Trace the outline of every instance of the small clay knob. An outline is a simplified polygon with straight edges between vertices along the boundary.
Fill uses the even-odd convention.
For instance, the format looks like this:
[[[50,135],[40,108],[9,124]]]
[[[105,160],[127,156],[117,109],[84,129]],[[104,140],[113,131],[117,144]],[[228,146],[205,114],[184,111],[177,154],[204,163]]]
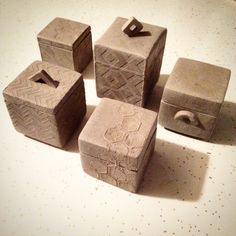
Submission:
[[[187,124],[193,125],[194,126],[198,126],[199,123],[196,115],[193,113],[189,111],[184,110],[180,110],[182,111],[178,111],[175,115],[174,118],[175,120],[179,120]]]
[[[141,22],[139,22],[136,18],[132,17],[130,19],[126,21],[126,22],[122,27],[122,31],[130,37],[132,37],[138,34],[143,28],[143,26]]]

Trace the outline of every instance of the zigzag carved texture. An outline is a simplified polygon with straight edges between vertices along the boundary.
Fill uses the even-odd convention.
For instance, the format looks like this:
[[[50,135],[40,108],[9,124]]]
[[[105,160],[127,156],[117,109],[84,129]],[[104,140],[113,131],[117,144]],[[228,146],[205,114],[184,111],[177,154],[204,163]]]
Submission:
[[[99,63],[96,63],[96,79],[97,93],[99,97],[107,97],[115,99],[140,106],[142,106],[143,92],[143,88],[144,80],[143,76],[133,74],[133,73],[113,68],[103,65]]]
[[[86,111],[85,94],[83,82],[80,78],[80,74],[69,70],[54,66],[44,62],[35,62],[29,67],[12,83],[4,90],[5,100],[9,113],[16,130],[30,137],[55,146],[62,147],[68,140],[85,115]],[[44,68],[56,80],[60,82],[60,84],[56,89],[46,85],[33,82],[28,79],[37,72]],[[55,111],[54,107],[62,100],[59,108],[59,105]],[[72,87],[76,82],[77,84],[73,91],[70,91]],[[48,108],[47,112],[41,108]]]
[[[117,51],[98,45],[96,45],[95,48],[95,54],[96,62],[98,62],[108,64],[112,66],[127,70],[128,71],[133,72],[137,74],[143,75],[145,70],[146,60],[143,58],[139,57],[135,55],[131,55],[123,52]]]
[[[10,116],[15,127],[18,131],[30,137],[55,146],[62,147],[68,140],[82,120],[86,112],[85,96],[83,88],[83,91],[73,93],[68,101],[64,105],[64,106],[57,114],[53,114],[42,112],[37,109],[28,106],[24,104],[18,104],[6,101],[6,103]]]
[[[59,140],[59,138],[57,134],[57,126],[55,118],[51,115],[37,110],[23,104],[18,104],[10,103],[6,102],[7,107],[11,118],[14,125],[16,129],[17,130],[25,135],[33,138],[53,145],[58,146]]]
[[[80,78],[80,74],[60,67],[49,64],[50,63],[36,61],[32,64],[15,79],[4,91],[4,93],[12,97],[18,98],[21,100],[27,101],[33,104],[47,108],[54,108],[68,92],[71,88]],[[59,82],[59,86],[57,88],[53,88],[47,85],[31,81],[30,78],[35,74],[41,71],[43,69],[55,80]]]

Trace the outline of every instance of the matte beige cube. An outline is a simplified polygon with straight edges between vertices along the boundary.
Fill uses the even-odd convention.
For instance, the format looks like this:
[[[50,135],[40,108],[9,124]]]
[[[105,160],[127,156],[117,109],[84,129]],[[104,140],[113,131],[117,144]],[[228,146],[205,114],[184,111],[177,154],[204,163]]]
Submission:
[[[131,37],[122,31],[122,27],[126,25],[127,19],[118,17],[102,36],[102,37],[95,42],[95,70],[97,95],[100,97],[106,97],[126,102],[139,106],[144,106],[152,90],[159,78],[163,55],[165,46],[167,30],[161,27],[144,23],[142,23],[143,27],[142,31],[136,34]]]
[[[81,74],[77,72],[45,62],[36,61],[28,67],[12,82],[4,89],[3,94],[9,113],[16,130],[30,137],[48,144],[59,147],[63,147],[69,139],[83,118],[86,112],[85,93],[83,79]]]
[[[147,164],[154,150],[155,142],[155,137],[157,121],[157,113],[152,111],[119,101],[107,98],[103,98],[101,102],[97,107],[83,129],[79,137],[79,147],[82,164],[84,171],[94,177],[129,191],[136,192],[142,179]]]
[[[159,123],[163,126],[174,131],[202,139],[209,140],[215,127],[219,112],[225,96],[230,78],[230,70],[225,68],[197,61],[184,58],[179,58],[170,76],[169,77],[164,90],[159,113]]]
[[[44,28],[37,36],[42,59],[43,60],[75,71],[82,72],[88,64],[93,58],[92,45],[92,37],[91,35],[90,26],[82,23],[77,22],[62,18],[57,17]]]

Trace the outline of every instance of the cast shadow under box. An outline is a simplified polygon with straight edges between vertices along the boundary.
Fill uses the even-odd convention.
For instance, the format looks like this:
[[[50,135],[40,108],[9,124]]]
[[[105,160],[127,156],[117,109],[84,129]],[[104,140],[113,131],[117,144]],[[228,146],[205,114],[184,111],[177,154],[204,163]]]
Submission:
[[[236,103],[228,102],[230,101],[227,101],[223,102],[217,123],[211,139],[210,141],[217,144],[231,145],[235,146],[236,144]]]
[[[85,116],[75,132],[74,133],[70,140],[68,142],[63,149],[66,151],[73,152],[79,152],[78,143],[78,137],[80,133],[90,117],[93,112],[95,108],[95,106],[91,105],[87,105],[87,111]]]
[[[139,194],[157,197],[170,198],[188,201],[196,201],[200,198],[203,185],[208,166],[208,162],[209,158],[206,154],[172,143],[163,140],[157,139],[154,153],[149,163],[142,183],[139,190]]]
[[[161,74],[158,81],[156,85],[153,89],[149,97],[145,106],[145,108],[158,112],[160,107],[160,104],[161,100],[165,85],[169,76],[168,74]]]
[[[91,61],[82,73],[83,77],[83,79],[88,80],[93,80],[95,79],[94,70],[94,60],[91,60]]]

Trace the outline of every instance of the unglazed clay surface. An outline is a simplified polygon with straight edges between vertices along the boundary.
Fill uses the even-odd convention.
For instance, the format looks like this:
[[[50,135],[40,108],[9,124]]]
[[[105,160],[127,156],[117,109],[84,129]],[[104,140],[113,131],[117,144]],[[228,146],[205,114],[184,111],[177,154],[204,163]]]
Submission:
[[[184,107],[215,116],[217,115],[223,102],[228,85],[231,73],[230,70],[222,67],[202,62],[185,58],[179,58],[176,63],[174,68],[172,71],[165,88],[163,95],[163,100],[171,104]]]
[[[62,18],[57,17],[49,23],[38,35],[38,41],[41,43],[47,44],[66,49],[70,49],[77,47],[82,41],[90,32],[90,26],[82,23]]]
[[[30,137],[55,146],[62,147],[68,140],[73,133],[75,129],[79,124],[86,112],[85,95],[82,75],[76,72],[44,62],[36,61],[28,67],[13,81],[6,87],[3,93],[9,113],[16,130]],[[47,75],[51,76],[45,79],[41,74],[44,70],[46,72],[43,76]],[[54,82],[53,86],[50,84]]]
[[[112,162],[115,162],[124,167],[131,170],[138,170],[139,166],[142,161],[143,155],[147,147],[149,141],[156,128],[157,116],[155,112],[129,104],[118,101],[112,99],[104,98],[94,112],[81,133],[79,137],[80,152]]]
[[[37,36],[39,44],[42,60],[77,71],[82,72],[88,64],[92,59],[93,55],[92,48],[92,38],[90,30],[90,26],[82,23],[73,21],[66,19],[57,17],[46,26]]]
[[[96,41],[105,31],[118,15],[128,18],[133,15],[140,21],[168,28],[168,33],[160,78],[147,102],[148,107],[158,112],[164,86],[178,58],[185,57],[207,62],[231,69],[232,73],[226,95],[210,142],[189,137],[166,129],[158,124],[156,133],[154,153],[145,171],[145,175],[137,194],[134,194],[92,177],[83,171],[77,141],[81,129],[101,100],[96,94],[95,79],[92,62],[83,73],[84,82],[86,93],[87,113],[81,125],[63,150],[45,144],[26,137],[14,129],[5,105],[3,97],[0,98],[0,185],[1,189],[0,200],[0,236],[152,236],[236,236],[235,222],[236,216],[236,143],[236,69],[235,45],[236,31],[236,0],[183,0],[179,1],[141,0],[124,1],[118,0],[102,1],[92,0],[68,1],[62,0],[52,1],[44,0],[36,1],[28,0],[18,1],[0,0],[0,53],[0,87],[1,91],[24,69],[33,61],[40,58],[36,37],[38,32],[46,26],[56,15],[91,25],[93,40]]]
[[[143,23],[143,30],[132,37],[128,37],[122,30],[122,26],[125,24],[127,19],[118,17],[99,40],[96,41],[95,46],[95,68],[97,95],[100,97],[108,97],[140,106],[144,106],[146,101],[159,77],[161,67],[167,32],[165,28]]]
[[[230,70],[217,66],[197,61],[184,58],[179,58],[169,78],[164,90],[160,108],[159,123],[163,126],[174,131],[202,139],[209,140],[215,128],[218,115],[226,93],[230,77]],[[177,113],[181,113],[185,112],[186,115],[176,119]],[[195,122],[191,122],[192,117],[194,116]]]
[[[157,114],[154,112],[115,100],[104,98],[91,117],[79,137],[79,145],[83,163],[88,162],[90,158],[89,157],[97,159],[97,162],[101,161],[104,165],[120,166],[120,168],[129,171],[126,173],[131,173],[136,177],[137,172],[141,172],[137,175],[142,175],[144,168],[142,168],[145,159],[149,159],[151,151],[154,146],[153,142],[149,145],[156,129],[156,124]],[[133,180],[131,183],[127,178],[126,181],[129,186],[133,186],[131,191],[136,191],[140,181]],[[99,179],[100,171],[97,170]],[[116,181],[115,185],[120,186]],[[105,168],[105,174],[108,170]],[[119,183],[119,179],[117,176],[117,180]],[[83,165],[88,166],[88,163]],[[145,156],[148,151],[149,154]],[[141,167],[142,171],[139,171]]]

